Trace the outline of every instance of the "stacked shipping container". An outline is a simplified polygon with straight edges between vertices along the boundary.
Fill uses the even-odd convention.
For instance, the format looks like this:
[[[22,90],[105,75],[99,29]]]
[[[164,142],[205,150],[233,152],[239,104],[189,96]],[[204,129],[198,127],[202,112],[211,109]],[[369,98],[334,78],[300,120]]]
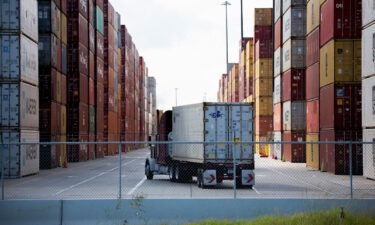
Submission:
[[[1,12],[0,19],[0,47],[1,51],[0,58],[1,63],[0,74],[0,115],[1,119],[0,124],[0,140],[2,143],[17,142],[39,142],[39,118],[38,65],[38,5],[36,0],[17,0],[12,1],[0,1]],[[15,146],[1,145],[0,149],[3,155],[3,162],[0,166],[3,170],[5,177],[19,177],[37,173],[39,170],[39,145]]]
[[[362,38],[362,107],[363,140],[366,142],[375,142],[375,2],[371,0],[363,0],[363,18],[362,25],[363,23]],[[375,148],[371,145],[363,145],[363,175],[368,178],[375,179]]]
[[[66,110],[67,98],[67,91],[66,87],[67,83],[67,18],[67,5],[59,3],[61,1],[43,0],[38,0],[39,47],[39,102],[40,100],[39,109],[40,121],[39,125],[40,129],[40,142],[66,142],[66,132],[67,114]],[[40,148],[40,168],[44,169],[48,169],[63,165],[67,160],[66,145],[42,145]]]
[[[272,77],[273,65],[273,47],[272,24],[272,9],[264,8],[255,9],[255,13],[254,41],[255,45],[254,50],[254,80],[253,78],[254,87],[255,117],[255,141],[272,141],[273,121],[272,98],[273,81]],[[256,152],[262,155],[269,155],[269,145],[256,145]]]
[[[361,0],[346,0],[342,1],[332,0],[320,1],[320,66],[320,125],[320,141],[362,141],[361,120],[361,41],[359,40],[361,37]],[[349,174],[349,147],[341,145],[334,145],[322,144],[319,149],[320,167],[321,170],[337,174]],[[353,174],[362,174],[362,147],[355,145],[353,148]]]
[[[281,120],[283,125],[282,140],[287,142],[294,141],[305,141],[306,134],[305,132],[306,124],[305,120],[306,116],[305,111],[305,48],[306,26],[306,0],[296,0],[294,1],[283,1],[282,6],[281,18],[279,18],[282,28],[281,46],[279,50],[281,53],[281,58],[278,63],[281,62],[281,77],[278,78],[281,89],[280,96],[283,105],[275,108],[281,111],[281,107],[283,112]],[[295,144],[285,144],[282,149],[282,158],[291,162],[305,162],[305,145]],[[279,33],[274,35],[279,37]]]

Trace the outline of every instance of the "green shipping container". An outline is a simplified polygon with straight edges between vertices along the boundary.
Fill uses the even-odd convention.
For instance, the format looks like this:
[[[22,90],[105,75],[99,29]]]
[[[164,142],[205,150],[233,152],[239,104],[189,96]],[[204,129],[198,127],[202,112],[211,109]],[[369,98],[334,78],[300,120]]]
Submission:
[[[95,21],[96,25],[96,30],[98,30],[103,36],[104,34],[104,20],[103,11],[98,7],[97,6],[95,11],[96,13],[96,17]]]
[[[89,129],[90,133],[95,133],[95,110],[94,106],[89,106]]]

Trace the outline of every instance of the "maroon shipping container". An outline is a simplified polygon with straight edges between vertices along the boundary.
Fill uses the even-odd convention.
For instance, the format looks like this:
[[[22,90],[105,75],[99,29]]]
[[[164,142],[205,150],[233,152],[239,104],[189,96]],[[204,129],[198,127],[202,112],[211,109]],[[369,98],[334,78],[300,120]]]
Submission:
[[[59,9],[61,8],[61,4],[60,0],[53,0],[53,1]]]
[[[88,47],[89,31],[87,20],[81,15],[77,15],[79,16],[76,18],[72,17],[68,19],[68,48],[76,48],[78,47],[78,43],[83,44],[86,48]]]
[[[271,133],[272,133],[273,127],[273,116],[256,116],[255,119],[255,135],[263,136],[268,135]]]
[[[70,77],[74,73],[75,73],[79,72],[83,74],[88,75],[89,70],[88,66],[89,62],[88,51],[83,45],[79,44],[78,49],[76,48],[70,48],[68,51],[68,76]]]
[[[254,27],[254,39],[255,41],[262,40],[272,40],[272,25],[264,26],[259,26],[259,25]]]
[[[95,79],[95,71],[96,67],[95,62],[95,57],[93,53],[94,52],[89,51],[89,73],[88,73],[90,78]]]
[[[282,101],[288,101],[305,100],[305,69],[292,69],[282,74]]]
[[[103,83],[104,81],[104,63],[102,59],[98,58],[97,57],[96,68],[96,81],[99,83]]]
[[[273,56],[273,47],[272,40],[259,40],[256,42],[255,49],[255,60],[257,60],[260,58],[272,58]]]
[[[95,41],[96,36],[96,32],[94,27],[90,24],[89,27],[89,36],[88,38],[89,46],[88,46],[90,51],[94,53],[95,52],[95,48],[96,40]]]
[[[59,134],[57,124],[57,103],[53,102],[50,102],[52,103],[40,105],[39,112],[39,125],[41,139],[42,138],[46,136],[55,135]]]
[[[104,88],[103,84],[99,83],[96,83],[96,106],[101,109],[104,107],[104,98],[103,100],[104,94]]]
[[[96,35],[96,56],[101,59],[104,59],[104,38],[102,34],[100,34],[97,30]]]
[[[63,14],[67,15],[67,0],[61,0],[60,9]]]
[[[102,133],[104,130],[103,122],[104,118],[104,113],[103,108],[101,108],[97,107],[96,110],[96,132],[98,133]]]
[[[95,84],[93,79],[89,78],[89,105],[95,105]]]
[[[68,104],[67,103],[67,77],[65,75],[61,75],[61,103],[64,105]]]
[[[79,133],[88,133],[89,123],[88,105],[81,103],[79,105]]]
[[[105,24],[106,22],[112,25],[113,27],[114,23],[114,17],[115,11],[112,5],[109,1],[110,0],[103,0],[103,7],[104,11],[103,9],[104,15],[104,20]]]
[[[89,144],[88,147],[88,159],[90,160],[94,160],[96,158],[95,149],[95,144]],[[96,141],[95,139],[95,135],[94,133],[90,133],[89,136],[89,140],[87,141],[91,142],[95,142]]]
[[[275,50],[281,46],[282,34],[282,18],[280,17],[275,24],[275,32],[274,36],[275,44],[274,50]]]
[[[323,171],[327,171],[339,175],[345,175],[349,174],[349,145],[329,144],[321,144],[319,149],[320,151],[320,166]],[[335,130],[320,130],[320,141],[325,142],[344,142],[355,141],[362,142],[362,130],[347,130],[343,131]],[[352,155],[353,175],[362,175],[363,171],[363,150],[361,145],[352,144]]]
[[[107,92],[108,100],[106,97],[104,100],[104,104],[107,105],[108,105],[108,110],[114,112],[115,110],[115,105],[114,90],[110,88],[108,88],[108,94]]]
[[[100,144],[96,144],[95,147],[95,154],[96,158],[103,158],[104,156],[104,152],[103,145]],[[96,142],[104,142],[103,133],[96,133]]]
[[[319,128],[320,130],[319,123],[319,100],[313,100],[315,101],[311,101],[307,102],[306,107],[306,127],[307,133],[319,133]]]
[[[105,48],[104,53],[105,51],[104,55],[106,56],[104,60],[104,63],[105,67],[109,67],[114,68],[115,64],[114,59],[114,51],[112,47],[108,47],[110,48]]]
[[[320,37],[319,28],[317,28],[317,29],[308,35],[306,41],[306,66],[308,67],[317,62],[319,62],[320,54],[320,42],[319,44]]]
[[[321,107],[320,114],[320,127],[323,129],[331,129],[346,130],[350,129],[354,130],[358,129],[362,129],[362,124],[361,89],[361,84],[331,84],[324,87],[320,89],[320,103]]]
[[[88,81],[88,77],[82,74],[80,74],[79,88],[79,92],[77,91],[72,94],[76,95],[74,94],[79,93],[80,101],[86,104],[88,104],[89,103],[88,98],[88,90],[89,86]]]
[[[319,63],[316,63],[306,69],[306,99],[309,100],[319,98],[320,90],[320,70]]]
[[[290,162],[297,163],[305,163],[306,161],[306,145],[304,144],[284,144],[283,147],[283,158],[288,161]],[[283,134],[283,142],[305,142],[306,138],[306,136],[305,132],[295,131],[284,131]]]
[[[87,20],[88,16],[88,9],[89,11],[88,4],[88,0],[65,0],[68,1],[68,15],[69,13],[70,17],[73,17],[73,15],[77,15],[79,13],[85,17]]]
[[[88,16],[88,20],[89,24],[93,25],[95,24],[94,15],[95,15],[94,12],[95,9],[94,0],[88,0],[88,12],[89,10]]]
[[[362,9],[362,0],[327,0],[321,7],[321,18],[320,25],[321,29],[320,34],[320,46],[324,45],[333,38],[344,39],[354,39],[361,38],[361,33],[362,19],[361,15]]]
[[[88,145],[86,144],[80,144],[79,147],[79,162],[87,161],[88,159]],[[79,141],[82,142],[88,142],[89,140],[89,138],[88,134],[80,134],[79,137]]]

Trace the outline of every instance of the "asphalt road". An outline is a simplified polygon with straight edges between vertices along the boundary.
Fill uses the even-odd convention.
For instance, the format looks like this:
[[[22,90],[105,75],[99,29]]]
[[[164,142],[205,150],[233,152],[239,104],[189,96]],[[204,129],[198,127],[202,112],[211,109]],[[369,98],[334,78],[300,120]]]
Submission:
[[[79,163],[71,163],[68,168],[60,168],[49,170],[42,170],[38,175],[16,179],[5,180],[5,199],[97,199],[118,198],[120,178],[119,171],[120,164],[118,156],[113,156],[98,160]],[[253,189],[238,189],[236,193],[237,198],[350,198],[350,182],[348,176],[338,176],[308,169],[302,164],[295,164],[273,160],[268,158],[261,158],[257,156],[255,174],[256,184]],[[153,180],[146,180],[144,174],[144,162],[149,153],[148,149],[142,149],[122,155],[121,168],[121,198],[128,198],[140,197],[161,199],[180,198],[233,198],[234,194],[232,181],[225,181],[214,188],[204,189],[197,188],[196,179],[189,183],[171,183],[166,175],[155,175]],[[375,198],[375,182],[356,175],[353,179],[353,189],[354,198]]]

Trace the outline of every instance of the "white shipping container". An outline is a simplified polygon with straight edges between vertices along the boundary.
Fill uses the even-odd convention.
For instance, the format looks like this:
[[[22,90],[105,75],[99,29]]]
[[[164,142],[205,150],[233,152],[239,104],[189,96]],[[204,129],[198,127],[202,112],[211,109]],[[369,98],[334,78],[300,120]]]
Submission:
[[[304,40],[294,40],[290,39],[283,45],[282,50],[282,72],[286,72],[288,70],[292,68],[305,68],[306,63],[305,62],[305,53],[306,41]]]
[[[302,7],[295,8],[293,7],[288,9],[283,16],[282,37],[282,43],[284,43],[289,39],[292,37],[296,37],[303,38],[306,36],[306,7],[304,6]]]
[[[288,101],[283,103],[283,120],[282,118],[283,124],[283,130],[286,131],[298,131],[305,130],[306,128],[306,102],[304,101],[296,101],[290,102],[292,101]]]
[[[7,0],[5,1],[0,1],[0,30],[8,32],[14,32],[18,33],[20,32],[26,35],[34,41],[37,42],[38,40],[38,5],[37,0]]]
[[[371,24],[371,23],[375,22],[375,1],[373,0],[362,0],[362,21],[363,27],[364,27]]]
[[[362,31],[362,76],[363,78],[375,75],[375,24],[374,24],[363,30]]]
[[[280,75],[274,78],[274,102],[272,103],[276,104],[281,102],[281,75]]]
[[[253,141],[253,105],[245,103],[201,103],[192,105],[173,107],[173,141],[182,142],[199,142],[232,141],[238,141],[249,142]],[[197,163],[214,162],[224,162],[233,161],[232,152],[235,151],[235,156],[239,163],[250,163],[254,160],[253,155],[254,151],[252,146],[248,144],[236,145],[223,145],[183,144],[173,144],[172,159],[177,160]]]
[[[365,128],[375,128],[375,75],[374,77],[368,78],[363,80],[362,85],[362,126]]]
[[[39,97],[38,88],[22,82],[19,84],[6,84],[4,83],[0,84],[0,97],[1,95],[0,104],[1,109],[0,113],[1,119],[0,127],[5,128],[14,128],[23,129],[38,130],[39,126]]]
[[[273,145],[274,153],[275,157],[277,157],[277,159],[281,160],[282,156],[282,144],[273,144],[272,147]],[[280,132],[274,132],[274,142],[282,142],[282,133]]]
[[[0,80],[7,81],[19,81],[21,80],[34,85],[38,86],[38,44],[32,41],[24,35],[18,35],[0,34],[0,60],[1,64],[0,73]]]
[[[15,145],[0,145],[0,149],[3,154],[4,159],[3,160],[4,164],[0,166],[4,168],[4,176],[9,178],[13,178],[25,176],[38,173],[39,171],[39,145],[23,145],[19,146]],[[0,139],[2,143],[23,143],[27,142],[30,143],[35,143],[39,142],[39,131],[28,131],[24,130],[18,131],[10,131],[0,130]]]
[[[282,3],[281,4],[282,0],[275,0],[274,3],[274,22],[276,23],[279,18],[281,17]]]
[[[281,73],[281,67],[282,69],[281,62],[281,52],[282,50],[280,46],[274,53],[274,77],[280,75]]]
[[[375,179],[375,144],[365,144],[367,145],[363,145],[363,176],[368,178]],[[363,141],[366,142],[375,142],[375,129],[364,129],[363,132]]]

